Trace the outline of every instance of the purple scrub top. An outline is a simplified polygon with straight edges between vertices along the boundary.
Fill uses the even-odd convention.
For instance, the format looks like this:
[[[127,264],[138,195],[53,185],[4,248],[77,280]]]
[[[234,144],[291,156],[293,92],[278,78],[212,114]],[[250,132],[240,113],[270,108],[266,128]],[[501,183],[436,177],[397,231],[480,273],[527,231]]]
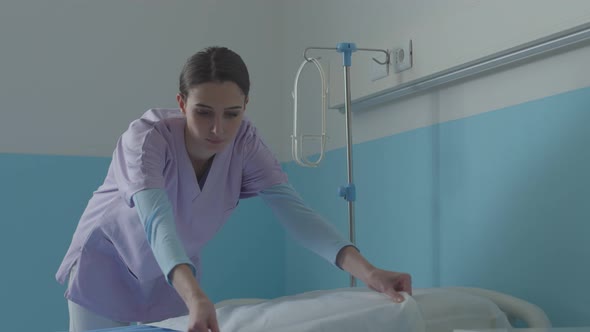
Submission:
[[[143,322],[156,321],[186,314],[187,308],[175,289],[168,284],[152,252],[143,226],[133,205],[132,194],[147,188],[161,188],[166,190],[174,212],[177,232],[188,256],[197,269],[197,279],[200,278],[200,250],[218,231],[238,204],[239,199],[255,196],[259,192],[274,185],[287,182],[287,178],[275,157],[258,135],[256,129],[249,120],[244,119],[233,142],[215,156],[203,188],[200,188],[185,146],[184,133],[186,119],[179,109],[151,109],[131,124],[118,142],[104,183],[94,192],[79,222],[70,246],[55,277],[62,284],[68,279],[71,268],[76,263],[77,268],[65,294],[66,298],[98,314],[113,320],[128,322]]]

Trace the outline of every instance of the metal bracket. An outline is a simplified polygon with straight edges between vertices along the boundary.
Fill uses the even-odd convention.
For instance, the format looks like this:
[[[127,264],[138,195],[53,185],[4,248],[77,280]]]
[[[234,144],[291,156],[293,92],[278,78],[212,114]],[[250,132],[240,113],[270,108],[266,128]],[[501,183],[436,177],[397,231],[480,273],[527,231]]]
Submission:
[[[350,202],[351,201],[355,201],[356,199],[356,192],[355,185],[353,184],[349,184],[344,186],[339,187],[339,196]]]

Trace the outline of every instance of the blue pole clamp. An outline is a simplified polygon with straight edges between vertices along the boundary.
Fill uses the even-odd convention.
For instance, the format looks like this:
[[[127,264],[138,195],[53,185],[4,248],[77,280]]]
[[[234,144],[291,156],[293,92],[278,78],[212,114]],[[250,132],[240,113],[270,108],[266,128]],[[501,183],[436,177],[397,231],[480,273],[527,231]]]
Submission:
[[[342,53],[343,53],[343,66],[347,66],[350,67],[351,65],[352,52],[358,51],[355,43],[348,43],[344,42],[342,43],[338,43],[337,46],[337,52]]]
[[[347,184],[349,185],[339,187],[339,196],[350,202],[351,201],[355,201],[356,199],[356,192],[355,185],[353,184]]]

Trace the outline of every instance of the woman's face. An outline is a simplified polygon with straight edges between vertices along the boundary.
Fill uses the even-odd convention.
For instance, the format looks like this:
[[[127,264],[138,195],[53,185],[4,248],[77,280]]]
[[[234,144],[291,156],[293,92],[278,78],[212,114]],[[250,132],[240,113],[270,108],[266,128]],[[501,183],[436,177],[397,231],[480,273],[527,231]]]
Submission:
[[[248,99],[235,82],[210,82],[200,84],[190,89],[185,101],[179,93],[176,97],[180,108],[187,118],[187,126],[185,134],[185,140],[189,154],[193,160],[206,160],[218,152],[222,151],[234,138],[240,126]]]

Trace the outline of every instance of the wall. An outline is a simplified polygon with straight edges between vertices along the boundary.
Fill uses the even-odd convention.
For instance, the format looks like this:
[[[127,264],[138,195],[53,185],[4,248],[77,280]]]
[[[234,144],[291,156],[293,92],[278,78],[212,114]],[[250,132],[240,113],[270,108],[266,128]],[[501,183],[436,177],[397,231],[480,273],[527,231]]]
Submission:
[[[268,13],[278,12],[278,4],[270,0],[177,2],[145,1],[23,1],[9,0],[0,2],[0,40],[2,51],[0,66],[0,185],[0,197],[5,227],[0,256],[4,264],[4,272],[0,278],[1,306],[4,330],[66,330],[68,325],[67,306],[63,296],[65,289],[54,280],[54,275],[66,250],[78,219],[92,193],[104,178],[116,140],[130,122],[150,107],[175,107],[178,75],[185,59],[201,48],[212,45],[228,46],[242,55],[251,72],[252,88],[248,114],[258,125],[262,136],[272,138],[282,132],[273,124],[281,122],[279,75],[280,58],[259,57],[260,53],[280,47],[282,31],[279,17]],[[242,203],[234,216],[204,252],[203,265],[211,273],[205,274],[202,285],[214,301],[236,296],[274,297],[282,294],[282,232],[269,216],[258,213],[260,201],[253,199]],[[268,139],[271,148],[280,149],[275,140]],[[279,248],[268,252],[267,247]]]
[[[290,93],[297,69],[303,60],[302,53],[305,48],[311,46],[335,47],[338,42],[353,41],[360,47],[390,49],[406,43],[409,39],[413,39],[415,64],[412,69],[375,82],[369,80],[371,58],[377,54],[358,52],[354,54],[351,75],[353,98],[403,83],[573,27],[590,22],[590,3],[582,0],[569,1],[567,6],[554,1],[525,0],[516,2],[507,0],[489,1],[454,0],[439,2],[425,0],[411,1],[398,0],[342,1],[307,1],[287,1],[284,6],[286,44],[284,50],[283,85],[289,89],[283,93],[283,110],[287,113],[284,132],[292,133],[292,102]],[[464,96],[457,98],[451,94],[434,120],[422,103],[428,103],[428,98],[413,98],[394,105],[386,105],[354,117],[354,142],[362,142],[436,123],[496,109],[576,88],[585,75],[559,58],[547,63],[543,71],[523,76],[507,74],[502,79],[518,80],[512,85],[501,87],[502,98],[492,95],[484,86],[466,87]],[[302,75],[299,101],[301,117],[299,125],[310,133],[317,133],[319,128],[319,76],[310,65]],[[333,52],[314,51],[309,54],[319,56],[332,74],[330,92],[331,106],[340,103],[343,93],[341,56]],[[345,146],[344,117],[336,111],[328,111],[328,150]],[[291,143],[289,135],[282,135],[282,160],[290,160]],[[318,152],[318,144],[309,143],[308,152]],[[480,81],[490,82],[490,86],[498,87],[497,81]],[[542,79],[556,75],[555,80]],[[519,89],[510,89],[514,85]],[[393,106],[397,111],[391,112]],[[555,64],[559,69],[552,68]]]
[[[586,284],[590,271],[585,261],[590,253],[585,237],[589,212],[585,199],[588,195],[590,157],[585,146],[589,138],[584,124],[589,120],[590,78],[586,63],[590,55],[590,46],[583,46],[388,104],[355,114],[353,120],[355,182],[358,190],[357,213],[357,242],[363,253],[378,266],[412,273],[416,288],[457,285],[489,288],[516,295],[541,306],[556,326],[590,325],[590,308],[583,299],[590,290]],[[301,60],[301,51],[308,46],[329,46],[341,41],[356,41],[359,47],[386,47],[384,41],[414,39],[415,68],[391,79],[389,86],[401,83],[565,29],[590,21],[589,3],[575,0],[566,6],[550,1],[448,1],[441,3],[422,1],[317,2],[301,1],[285,5],[287,44],[285,50],[285,80],[290,83]],[[346,182],[344,117],[333,109],[328,116],[329,151],[323,165],[317,169],[303,169],[287,161],[285,166],[294,185],[311,204],[346,234],[346,202],[336,196],[336,188]],[[290,294],[318,288],[347,287],[347,277],[289,241],[287,245],[286,292]],[[299,125],[312,131],[318,128],[317,119],[310,114],[319,106],[317,78],[311,68],[302,82],[300,101],[303,115]],[[360,69],[351,76],[360,94],[373,88],[362,69],[364,59],[359,55],[353,62]],[[289,160],[290,143],[284,134],[284,159]],[[284,130],[291,132],[292,118],[287,116]],[[331,90],[340,89],[341,84],[332,77]],[[323,60],[332,68],[336,60],[325,56]],[[317,146],[309,145],[310,154],[317,152]],[[351,24],[343,18],[356,19],[357,23]]]
[[[252,91],[248,114],[258,124],[263,136],[274,137],[282,133],[272,125],[281,120],[281,113],[273,111],[279,107],[280,84],[276,73],[281,63],[279,58],[260,57],[260,51],[280,47],[281,38],[280,19],[275,15],[268,14],[278,10],[278,5],[268,0],[255,0],[247,3],[235,0],[220,2],[211,0],[195,2],[176,2],[172,4],[152,0],[139,3],[128,1],[25,1],[7,0],[0,5],[0,36],[3,50],[1,66],[0,97],[3,101],[2,120],[0,124],[0,153],[16,153],[110,157],[117,138],[130,122],[150,107],[175,107],[179,73],[185,60],[195,52],[207,46],[216,45],[228,46],[241,54],[251,71]],[[270,140],[269,144],[274,150],[279,148]]]

